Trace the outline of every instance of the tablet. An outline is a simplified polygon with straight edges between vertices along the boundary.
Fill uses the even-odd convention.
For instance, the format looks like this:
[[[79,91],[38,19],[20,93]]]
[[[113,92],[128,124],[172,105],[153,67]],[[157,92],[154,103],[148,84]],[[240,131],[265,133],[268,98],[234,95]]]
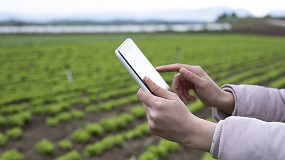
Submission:
[[[151,93],[152,93],[148,87],[143,81],[144,77],[148,77],[155,83],[159,86],[165,89],[169,90],[169,86],[167,84],[161,76],[155,69],[153,66],[138,47],[137,46],[132,39],[128,38],[115,50],[115,53],[118,58],[123,65],[128,71],[135,80],[140,86],[142,89]]]

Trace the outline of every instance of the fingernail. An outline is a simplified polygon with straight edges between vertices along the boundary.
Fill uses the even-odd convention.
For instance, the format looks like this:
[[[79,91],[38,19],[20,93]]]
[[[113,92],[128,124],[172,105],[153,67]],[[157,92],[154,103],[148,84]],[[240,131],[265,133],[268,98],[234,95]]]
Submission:
[[[144,81],[148,83],[149,81],[150,83],[150,78],[146,76],[144,77]]]
[[[180,71],[181,74],[183,75],[187,75],[187,70],[184,68],[183,67]]]

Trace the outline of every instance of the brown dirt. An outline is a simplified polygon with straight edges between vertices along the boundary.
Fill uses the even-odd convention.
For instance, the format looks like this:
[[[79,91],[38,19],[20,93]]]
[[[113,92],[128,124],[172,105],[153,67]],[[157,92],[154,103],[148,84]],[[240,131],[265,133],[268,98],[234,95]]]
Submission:
[[[24,159],[29,160],[45,160],[54,159],[60,155],[65,153],[58,148],[58,146],[55,155],[51,156],[43,156],[37,153],[35,149],[35,144],[44,137],[56,143],[60,140],[65,139],[71,139],[71,134],[75,129],[80,128],[88,122],[97,122],[103,118],[120,114],[120,113],[128,111],[133,105],[129,105],[127,106],[120,107],[111,111],[103,112],[105,111],[94,113],[86,113],[85,117],[81,120],[74,120],[67,123],[61,124],[55,127],[50,127],[46,125],[45,120],[48,116],[40,115],[33,116],[32,120],[24,126],[24,133],[20,140],[11,140],[4,146],[0,148],[0,153],[9,149],[14,148],[18,149],[24,155]],[[157,143],[160,138],[152,135],[148,135],[141,138],[128,141],[121,147],[114,148],[104,153],[103,155],[90,158],[90,159],[95,160],[99,160],[120,159],[124,160],[125,159],[135,158],[144,151],[145,147],[150,143]],[[170,156],[162,158],[167,160],[178,159],[182,160],[187,159],[197,160],[201,158],[203,152],[198,151],[187,148],[182,146],[177,152],[168,155]],[[132,128],[146,121],[145,117],[132,123],[127,127],[123,129],[119,130],[114,133],[109,133],[103,136],[111,134],[115,134]],[[210,109],[208,108],[204,110],[197,113],[197,116],[204,118],[208,118],[210,115]],[[75,144],[73,148],[77,150],[82,151],[86,145]],[[93,137],[91,142],[97,141],[103,137]]]

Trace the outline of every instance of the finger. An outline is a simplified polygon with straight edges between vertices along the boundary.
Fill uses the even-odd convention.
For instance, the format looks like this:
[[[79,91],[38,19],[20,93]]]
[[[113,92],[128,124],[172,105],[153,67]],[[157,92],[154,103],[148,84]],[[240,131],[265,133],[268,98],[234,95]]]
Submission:
[[[182,92],[183,97],[186,97],[184,98],[188,101],[187,102],[191,101],[191,98],[189,94],[187,89],[183,89]]]
[[[180,72],[178,71],[182,68],[187,68],[190,66],[183,64],[172,64],[168,65],[160,66],[156,67],[156,70],[159,72]]]
[[[181,77],[180,73],[177,73],[174,77],[172,83],[172,90],[175,94],[179,96],[179,98],[186,104],[187,102],[187,98],[186,100],[183,96],[182,98],[183,94],[183,89],[182,89],[183,87],[181,83],[180,78]]]
[[[149,118],[150,110],[149,112],[150,108],[150,107],[143,103],[143,105],[145,109],[147,119],[149,119]]]
[[[183,64],[169,64],[171,65],[167,65],[156,67],[156,70],[159,72],[178,72],[183,68],[184,68],[200,76],[207,76],[207,73],[199,66],[194,66]]]
[[[180,71],[181,76],[182,76],[187,80],[193,83],[194,86],[199,86],[203,85],[202,83],[204,80],[204,78],[200,77],[194,73],[184,68],[181,68]]]
[[[196,98],[195,97],[190,95],[188,92],[189,91],[184,90],[184,91],[183,95],[187,98],[188,102],[195,102],[196,100]]]
[[[190,101],[194,100],[193,99],[193,97],[192,99],[188,92],[190,84],[190,82],[186,81],[186,79],[181,76],[180,73],[178,73],[174,76],[172,84],[172,91],[177,94],[182,101],[186,104]]]
[[[144,81],[153,94],[157,95],[156,96],[168,99],[173,99],[174,97],[173,98],[173,93],[167,90],[162,88],[153,82],[150,78],[146,77],[145,76]]]
[[[141,89],[139,89],[137,93],[137,96],[140,101],[147,106],[151,106],[153,100],[155,99],[155,96],[150,93],[145,91]]]
[[[143,103],[144,107],[146,111],[146,116],[148,124],[149,132],[151,127],[150,128],[150,124],[153,125],[152,123],[153,123],[149,116],[150,113],[149,113],[148,109],[149,107]]]
[[[178,95],[178,96],[182,94],[179,92],[179,89],[181,85],[180,81],[181,83],[180,79],[181,75],[180,77],[180,73],[177,73],[174,77],[172,83],[172,91]]]

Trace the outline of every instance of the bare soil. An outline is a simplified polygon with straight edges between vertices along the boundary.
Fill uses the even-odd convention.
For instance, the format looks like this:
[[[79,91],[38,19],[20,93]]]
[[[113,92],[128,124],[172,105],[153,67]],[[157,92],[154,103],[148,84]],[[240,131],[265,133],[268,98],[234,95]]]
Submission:
[[[22,137],[18,140],[11,140],[4,146],[0,148],[0,153],[1,153],[9,149],[15,148],[19,150],[24,156],[24,160],[47,160],[54,159],[59,156],[64,154],[65,152],[60,150],[57,146],[55,154],[50,156],[44,156],[37,153],[35,149],[35,145],[40,139],[46,138],[50,140],[56,144],[58,142],[63,139],[71,139],[71,133],[75,130],[83,127],[85,123],[92,122],[97,122],[104,118],[120,114],[120,113],[128,111],[133,105],[129,105],[127,106],[120,107],[110,111],[103,111],[95,113],[87,113],[83,119],[79,120],[73,120],[69,122],[59,125],[55,127],[50,127],[44,122],[47,116],[43,115],[35,115],[31,121],[24,126],[24,133]],[[150,134],[138,139],[131,140],[126,142],[123,146],[114,148],[106,152],[100,156],[95,156],[89,159],[92,160],[111,160],[115,159],[120,160],[131,159],[135,158],[145,150],[147,145],[152,144],[156,144],[159,140],[161,138]],[[178,151],[172,153],[167,157],[162,158],[168,160],[173,160],[177,159],[182,160],[186,159],[197,160],[201,159],[203,152],[194,150],[183,146],[181,146]],[[147,121],[145,117],[129,124],[126,128],[119,130],[114,133],[108,133],[104,136],[111,134],[115,134],[126,130],[131,129],[140,124]],[[207,108],[197,113],[197,116],[204,118],[209,118],[211,110]],[[80,152],[87,146],[81,144],[74,143],[73,148]],[[92,137],[91,142],[95,142],[99,140],[104,137]],[[77,108],[81,108],[78,105]]]

